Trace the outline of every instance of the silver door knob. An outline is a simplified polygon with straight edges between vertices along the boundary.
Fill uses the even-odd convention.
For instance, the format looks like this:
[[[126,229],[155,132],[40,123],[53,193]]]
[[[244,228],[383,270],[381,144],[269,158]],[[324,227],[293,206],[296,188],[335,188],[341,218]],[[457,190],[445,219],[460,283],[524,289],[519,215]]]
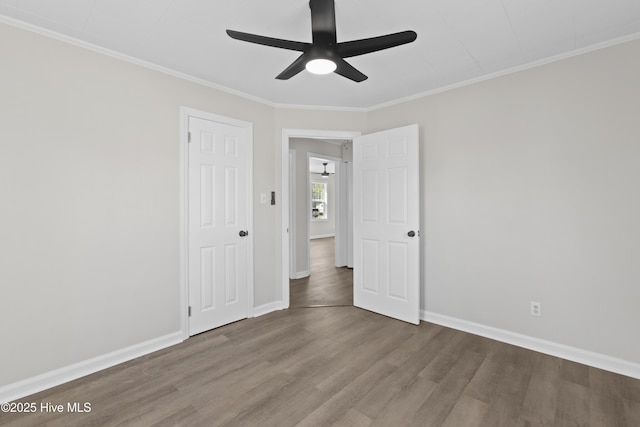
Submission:
[[[248,231],[241,230],[239,233],[239,236],[242,237],[248,236],[249,232],[248,234]]]
[[[406,234],[410,237],[414,237],[416,235],[415,231],[412,230],[410,231]]]

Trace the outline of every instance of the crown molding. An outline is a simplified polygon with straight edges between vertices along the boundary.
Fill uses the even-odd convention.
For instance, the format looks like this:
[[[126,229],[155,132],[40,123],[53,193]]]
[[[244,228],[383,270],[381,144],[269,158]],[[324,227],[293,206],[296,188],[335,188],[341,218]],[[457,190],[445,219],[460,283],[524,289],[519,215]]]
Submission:
[[[13,18],[0,14],[0,23],[8,25],[46,37],[92,51],[101,54],[174,77],[237,96],[245,99],[279,109],[316,110],[354,112],[367,112],[368,108],[305,105],[283,104],[275,103],[265,99],[243,92],[236,90],[181,72],[147,61],[143,60],[112,50],[69,36],[50,30]]]
[[[365,113],[371,111],[371,108],[365,107],[349,107],[327,106],[301,105],[289,104],[273,104],[273,106],[279,109],[286,109],[307,110],[326,111],[349,112],[356,112]]]
[[[350,107],[286,104],[273,102],[250,94],[233,89],[162,66],[127,55],[69,36],[12,18],[0,14],[0,22],[15,27],[86,49],[174,77],[246,99],[255,102],[278,109],[312,110],[321,111],[352,112],[366,113],[442,93],[511,74],[527,70],[624,43],[640,39],[640,32],[598,43],[507,69],[419,93],[369,107]]]
[[[239,91],[184,73],[147,61],[143,60],[112,50],[69,36],[12,18],[0,14],[0,22],[8,25],[69,44],[145,68],[220,91],[244,98],[248,100],[267,105],[276,108],[276,104],[267,100]]]
[[[485,81],[516,73],[560,61],[617,45],[640,39],[640,32],[629,35],[609,40],[605,42],[598,43],[528,63],[460,82],[430,90],[376,105],[365,110],[369,112],[426,97],[446,92]]]

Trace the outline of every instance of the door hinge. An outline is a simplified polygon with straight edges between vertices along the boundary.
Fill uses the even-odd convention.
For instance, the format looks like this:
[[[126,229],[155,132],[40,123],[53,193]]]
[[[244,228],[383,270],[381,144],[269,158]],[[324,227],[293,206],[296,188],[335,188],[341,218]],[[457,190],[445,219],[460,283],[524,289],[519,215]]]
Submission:
[[[188,136],[187,140],[189,140],[186,142],[191,143],[191,132],[188,132]]]
[[[188,306],[188,317],[191,317],[191,311],[192,313],[191,307],[192,306]]]

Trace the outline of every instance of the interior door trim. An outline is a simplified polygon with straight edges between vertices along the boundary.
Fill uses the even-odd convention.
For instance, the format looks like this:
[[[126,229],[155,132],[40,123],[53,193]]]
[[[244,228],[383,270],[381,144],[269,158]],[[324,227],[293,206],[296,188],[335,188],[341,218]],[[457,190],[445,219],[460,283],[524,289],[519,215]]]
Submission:
[[[290,306],[289,273],[290,269],[289,238],[288,228],[289,224],[289,168],[288,164],[289,160],[289,138],[335,139],[351,139],[362,134],[360,131],[339,131],[304,129],[295,129],[283,128],[280,150],[280,158],[281,162],[280,167],[281,172],[280,181],[281,196],[282,204],[280,208],[280,215],[281,221],[280,225],[281,245],[281,266],[280,271],[276,271],[276,283],[281,283],[280,309],[286,309]]]

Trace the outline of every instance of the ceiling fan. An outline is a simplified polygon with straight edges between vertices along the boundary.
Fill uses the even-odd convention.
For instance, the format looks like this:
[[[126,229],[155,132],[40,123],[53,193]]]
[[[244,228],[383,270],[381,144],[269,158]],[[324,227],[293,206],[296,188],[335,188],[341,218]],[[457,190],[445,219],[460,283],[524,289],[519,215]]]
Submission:
[[[412,42],[418,37],[414,31],[405,31],[381,36],[338,43],[336,35],[335,4],[334,0],[310,0],[312,28],[312,43],[287,40],[240,32],[232,30],[226,30],[227,34],[234,39],[279,48],[303,52],[294,62],[276,77],[276,79],[285,80],[291,78],[305,69],[316,74],[327,74],[334,72],[356,82],[361,82],[367,79],[367,76],[345,61],[345,58],[352,57],[382,50]]]
[[[328,178],[330,175],[330,173],[326,171],[328,170],[326,169],[328,164],[327,162],[323,162],[324,170],[321,174],[322,177],[324,178]]]

